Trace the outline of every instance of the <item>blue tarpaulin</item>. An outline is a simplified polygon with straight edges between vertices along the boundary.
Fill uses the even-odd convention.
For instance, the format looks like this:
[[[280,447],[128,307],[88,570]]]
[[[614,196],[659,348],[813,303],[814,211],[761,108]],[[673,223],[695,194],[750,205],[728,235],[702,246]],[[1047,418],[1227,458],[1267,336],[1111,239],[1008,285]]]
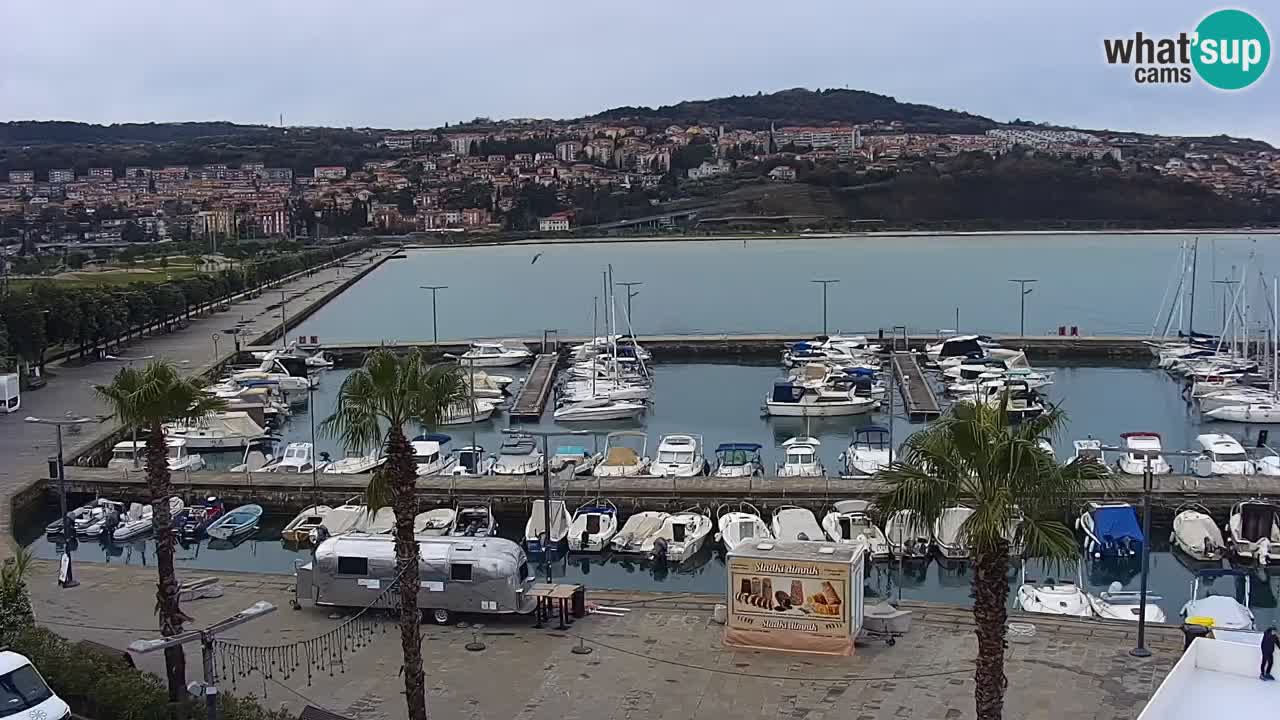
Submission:
[[[1117,541],[1128,538],[1139,542],[1143,542],[1143,535],[1137,520],[1136,513],[1132,507],[1105,507],[1096,509],[1092,512],[1095,526],[1095,534],[1099,539]]]

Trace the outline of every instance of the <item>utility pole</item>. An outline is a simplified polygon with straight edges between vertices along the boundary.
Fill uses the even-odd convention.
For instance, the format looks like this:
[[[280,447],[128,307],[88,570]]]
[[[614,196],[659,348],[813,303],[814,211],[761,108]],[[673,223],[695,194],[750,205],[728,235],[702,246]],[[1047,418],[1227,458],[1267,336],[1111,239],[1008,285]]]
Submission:
[[[63,426],[77,426],[98,421],[94,418],[80,417],[52,418],[42,418],[27,416],[25,422],[34,424],[51,425],[55,426],[57,452],[55,462],[54,478],[59,482],[60,517],[62,521],[64,560],[65,573],[60,572],[59,582],[64,589],[76,587],[79,583],[74,580],[72,564],[72,552],[77,541],[75,527],[68,513],[62,430]],[[137,452],[135,439],[134,449],[135,457]]]
[[[548,439],[552,437],[589,435],[589,431],[584,430],[562,431],[544,431],[509,428],[505,428],[501,431],[505,434],[527,435],[541,438],[543,457],[542,461],[544,516],[544,530],[545,536],[539,540],[543,554],[547,583],[553,582],[550,557],[551,553],[550,543],[551,521],[551,491],[549,463],[550,459]]]
[[[420,286],[421,289],[430,290],[432,298],[432,317],[433,339],[433,346],[438,346],[437,317],[436,307],[437,293],[440,290],[447,289],[449,286]]]
[[[822,326],[822,333],[824,336],[828,334],[828,285],[841,282],[837,279],[814,279],[809,282],[821,284],[822,288],[822,315],[823,319]]]
[[[1033,291],[1033,289],[1028,289],[1026,285],[1037,283],[1038,279],[1010,279],[1009,282],[1018,283],[1020,287],[1020,329],[1019,338],[1025,337],[1025,297]]]
[[[637,297],[640,291],[632,291],[631,287],[642,285],[644,282],[636,282],[620,282],[614,283],[626,288],[626,315],[629,331],[634,332],[633,326],[632,303],[632,298]]]

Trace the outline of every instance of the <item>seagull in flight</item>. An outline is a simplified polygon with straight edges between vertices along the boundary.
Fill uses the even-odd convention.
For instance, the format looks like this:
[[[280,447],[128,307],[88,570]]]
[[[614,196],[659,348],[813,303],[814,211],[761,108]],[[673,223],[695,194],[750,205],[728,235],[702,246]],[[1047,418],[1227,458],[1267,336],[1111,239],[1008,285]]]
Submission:
[[[543,253],[539,252],[539,253],[535,254],[532,259],[531,261],[531,265],[536,263]]]

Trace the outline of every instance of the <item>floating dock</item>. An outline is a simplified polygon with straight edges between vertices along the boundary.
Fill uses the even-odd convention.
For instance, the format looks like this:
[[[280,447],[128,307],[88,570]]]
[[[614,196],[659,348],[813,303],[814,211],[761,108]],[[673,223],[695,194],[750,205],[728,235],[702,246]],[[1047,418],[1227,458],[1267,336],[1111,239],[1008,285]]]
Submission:
[[[528,375],[507,411],[511,420],[535,422],[539,420],[543,412],[554,382],[558,363],[558,355],[553,353],[545,353],[537,355]]]
[[[914,356],[908,352],[892,352],[891,357],[892,368],[904,402],[907,415],[911,422],[928,421],[938,418],[941,412],[937,397]]]

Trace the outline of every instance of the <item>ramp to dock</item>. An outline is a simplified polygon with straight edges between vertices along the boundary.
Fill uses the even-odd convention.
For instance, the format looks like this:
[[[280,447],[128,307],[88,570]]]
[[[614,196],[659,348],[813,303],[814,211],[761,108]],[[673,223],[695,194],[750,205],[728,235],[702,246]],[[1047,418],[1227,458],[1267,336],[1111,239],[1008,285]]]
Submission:
[[[536,356],[533,366],[511,405],[508,414],[511,420],[536,421],[540,419],[551,391],[557,369],[558,355],[554,353],[544,353]]]
[[[910,421],[928,421],[939,417],[941,412],[937,397],[914,356],[908,352],[892,352],[891,357],[893,371]]]

